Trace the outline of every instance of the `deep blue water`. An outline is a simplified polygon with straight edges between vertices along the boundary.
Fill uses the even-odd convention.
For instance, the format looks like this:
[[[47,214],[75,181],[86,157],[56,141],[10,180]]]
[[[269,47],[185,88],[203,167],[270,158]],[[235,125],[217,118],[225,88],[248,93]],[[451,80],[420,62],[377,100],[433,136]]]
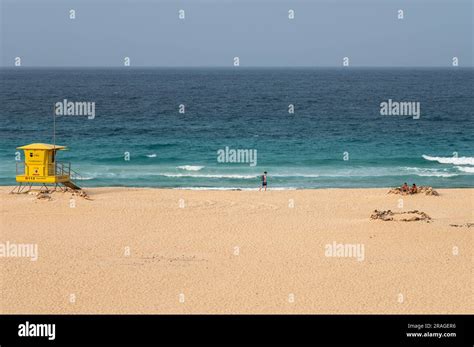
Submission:
[[[395,186],[405,182],[442,187],[472,187],[474,170],[473,123],[474,101],[473,89],[474,69],[371,69],[367,68],[269,69],[246,68],[230,69],[128,69],[124,68],[96,69],[0,69],[1,84],[0,95],[1,144],[0,185],[14,184],[16,147],[35,142],[52,143],[53,109],[55,103],[63,100],[96,102],[96,116],[91,121],[84,116],[57,116],[56,144],[68,145],[69,151],[60,153],[58,160],[71,162],[74,169],[81,173],[84,179],[78,183],[84,186],[119,186],[255,188],[260,184],[258,175],[267,170],[270,188],[373,187]],[[388,100],[421,102],[421,116],[417,121],[410,116],[380,116],[380,103]],[[217,151],[227,146],[231,149],[257,149],[257,165],[253,167],[246,163],[221,163],[217,161]],[[288,114],[288,104],[295,104],[295,114]],[[185,104],[185,115],[178,112],[179,104]],[[130,161],[124,160],[124,152],[130,152]],[[344,152],[348,152],[348,160],[344,160]]]

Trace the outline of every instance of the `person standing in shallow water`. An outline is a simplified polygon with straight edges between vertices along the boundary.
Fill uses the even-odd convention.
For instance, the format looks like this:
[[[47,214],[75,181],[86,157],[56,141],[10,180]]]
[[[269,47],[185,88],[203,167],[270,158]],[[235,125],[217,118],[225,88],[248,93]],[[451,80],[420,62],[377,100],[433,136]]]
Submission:
[[[261,178],[262,180],[262,185],[259,190],[260,191],[261,191],[263,187],[265,192],[267,189],[267,172],[265,171]]]

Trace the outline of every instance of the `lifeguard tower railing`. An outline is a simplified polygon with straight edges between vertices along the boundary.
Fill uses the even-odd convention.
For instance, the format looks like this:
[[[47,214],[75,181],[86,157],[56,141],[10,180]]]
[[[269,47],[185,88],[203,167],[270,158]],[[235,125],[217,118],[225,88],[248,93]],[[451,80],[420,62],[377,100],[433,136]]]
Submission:
[[[56,163],[49,165],[51,166],[55,166],[55,176],[69,176],[71,180],[77,180],[77,179],[81,180],[82,178],[80,174],[79,174],[75,171],[71,169],[71,163],[69,162],[56,162]]]
[[[77,179],[81,180],[82,178],[80,174],[79,174],[75,171],[71,169],[71,163],[69,162],[55,162],[57,163],[49,164],[48,167],[48,172],[53,172],[56,174],[53,176],[68,176],[73,180]],[[23,162],[16,162],[16,175],[24,175],[25,173],[25,163]]]

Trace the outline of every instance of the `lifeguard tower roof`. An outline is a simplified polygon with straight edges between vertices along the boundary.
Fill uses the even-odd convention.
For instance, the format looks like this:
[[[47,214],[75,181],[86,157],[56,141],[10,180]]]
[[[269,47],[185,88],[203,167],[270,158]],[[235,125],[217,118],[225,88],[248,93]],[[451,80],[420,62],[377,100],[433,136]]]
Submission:
[[[17,149],[30,150],[55,150],[53,149],[60,150],[66,150],[67,148],[66,146],[56,145],[41,143],[32,143],[34,144],[24,145],[26,146],[17,147]]]

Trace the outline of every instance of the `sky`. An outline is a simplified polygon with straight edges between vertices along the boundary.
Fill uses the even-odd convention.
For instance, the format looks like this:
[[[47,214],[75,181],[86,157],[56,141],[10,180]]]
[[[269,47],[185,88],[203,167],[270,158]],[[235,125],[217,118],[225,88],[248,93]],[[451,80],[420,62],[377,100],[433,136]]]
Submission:
[[[453,57],[459,58],[459,66],[473,67],[473,0],[230,0],[0,0],[1,7],[0,40],[0,67],[14,67],[15,57],[20,57],[22,67],[123,67],[125,57],[129,57],[131,67],[196,67],[201,66],[232,67],[235,57],[239,57],[241,67],[312,67],[341,66],[344,57],[348,57],[350,66],[370,67],[451,66]],[[185,10],[185,20],[178,19],[180,9]],[[291,9],[295,11],[295,18],[290,20],[287,13]],[[404,20],[397,19],[400,8],[404,11]],[[75,11],[75,19],[70,19],[70,9]]]

